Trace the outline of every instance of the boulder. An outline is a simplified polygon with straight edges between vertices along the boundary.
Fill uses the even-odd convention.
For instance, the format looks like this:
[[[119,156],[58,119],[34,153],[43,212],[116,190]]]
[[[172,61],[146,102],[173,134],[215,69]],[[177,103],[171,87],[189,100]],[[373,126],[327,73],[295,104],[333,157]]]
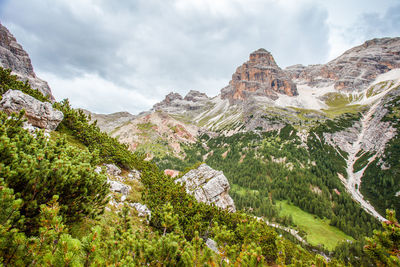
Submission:
[[[192,170],[187,173],[182,177],[176,180],[175,179],[175,183],[185,184],[186,192],[189,194],[194,195],[197,201],[202,202],[209,204],[214,204],[218,207],[227,210],[231,212],[235,212],[236,208],[232,199],[228,194],[230,187],[229,183],[227,179],[224,175],[222,171],[217,171],[205,164],[201,164],[197,169]]]
[[[29,95],[26,94],[18,90],[13,90],[9,89],[3,96],[0,102],[0,110],[1,110],[9,114],[14,112],[17,113],[24,108],[25,112],[25,115],[31,125],[44,129],[51,130],[55,130],[60,122],[62,121],[64,116],[62,112],[53,108],[51,103],[46,102],[42,102]]]
[[[115,165],[113,164],[104,164],[105,168],[106,166],[106,171],[108,175],[115,176],[117,176],[121,174],[121,169]]]
[[[117,181],[108,180],[109,186],[110,184],[110,189],[112,192],[121,193],[121,194],[127,196],[129,192],[131,189],[131,187],[130,186]]]

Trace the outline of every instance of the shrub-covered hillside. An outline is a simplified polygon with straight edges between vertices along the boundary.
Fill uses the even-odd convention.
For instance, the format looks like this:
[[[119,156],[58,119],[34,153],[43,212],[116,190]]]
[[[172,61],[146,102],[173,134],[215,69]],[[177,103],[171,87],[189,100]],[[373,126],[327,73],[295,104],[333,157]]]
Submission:
[[[32,135],[22,127],[24,112],[10,116],[0,112],[0,258],[3,266],[134,266],[139,265],[162,266],[237,265],[246,266],[285,264],[310,265],[324,262],[323,258],[280,236],[263,222],[241,212],[231,213],[198,202],[168,176],[163,175],[154,163],[144,161],[142,156],[133,154],[115,139],[101,132],[95,124],[90,124],[84,114],[71,108],[67,100],[53,105],[64,113],[64,119],[50,138],[39,131]],[[132,190],[135,198],[146,204],[153,213],[149,223],[137,216],[136,210],[127,205],[121,208],[111,206],[105,210],[110,194],[104,173],[97,174],[94,170],[101,163],[113,163],[126,170],[135,168],[141,172],[141,184]],[[3,95],[8,89],[20,90],[41,100],[46,99],[26,84],[17,81],[8,71],[0,69],[0,88]],[[210,237],[218,243],[218,253],[211,251],[203,241]]]

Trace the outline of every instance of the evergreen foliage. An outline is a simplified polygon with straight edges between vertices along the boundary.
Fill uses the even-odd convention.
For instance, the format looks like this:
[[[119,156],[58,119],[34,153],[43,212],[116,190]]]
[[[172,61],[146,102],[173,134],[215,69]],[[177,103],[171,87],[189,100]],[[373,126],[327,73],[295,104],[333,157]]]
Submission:
[[[126,145],[122,144],[116,139],[109,136],[105,133],[101,132],[95,121],[93,124],[88,123],[90,119],[80,110],[76,110],[71,107],[67,99],[59,103],[55,103],[54,106],[64,113],[64,118],[56,130],[62,132],[72,135],[88,148],[90,152],[98,151],[99,155],[103,162],[107,162],[114,163],[125,168],[131,168],[135,167],[140,169],[141,167],[136,165],[145,157],[135,155],[129,151]]]
[[[400,191],[400,135],[398,134],[400,130],[400,96],[391,96],[391,99],[384,105],[388,112],[381,120],[392,124],[390,125],[395,128],[397,133],[386,145],[384,154],[380,157],[378,157],[372,162],[368,166],[364,172],[363,178],[360,190],[365,197],[376,207],[377,211],[383,214],[387,208],[395,210],[397,214],[400,214],[400,197],[395,195]]]
[[[21,214],[25,216],[25,225],[28,232],[34,230],[39,223],[38,218],[40,211],[40,205],[48,203],[54,195],[59,195],[60,213],[67,222],[77,221],[86,216],[95,216],[102,213],[106,202],[105,197],[108,192],[105,175],[94,172],[95,167],[99,160],[98,155],[79,150],[66,144],[64,138],[55,142],[47,139],[41,131],[37,131],[34,136],[22,128],[23,118],[23,111],[18,115],[13,114],[10,118],[0,111],[0,175],[5,181],[23,201],[21,208]]]
[[[378,222],[363,210],[345,193],[345,189],[338,178],[337,173],[345,173],[345,161],[333,147],[319,141],[323,139],[322,134],[329,126],[322,124],[316,127],[309,136],[306,149],[301,143],[294,128],[288,125],[279,131],[260,133],[249,132],[236,134],[231,136],[219,136],[214,138],[200,137],[200,141],[191,147],[186,147],[185,152],[187,156],[184,160],[168,157],[161,159],[156,159],[160,168],[168,168],[182,170],[194,162],[203,160],[203,156],[207,155],[205,162],[212,167],[223,171],[232,186],[231,193],[237,207],[252,213],[257,216],[264,216],[271,220],[286,224],[290,221],[286,218],[280,218],[275,204],[275,200],[286,200],[306,211],[322,218],[329,218],[332,225],[337,227],[357,239],[372,233],[372,229],[379,227]],[[346,127],[350,124],[343,118],[339,119],[341,127]],[[356,115],[348,116],[349,120],[353,121]],[[208,150],[203,147],[202,143],[206,143]],[[337,195],[335,189],[342,193]]]
[[[27,81],[25,82],[19,81],[17,76],[15,75],[11,75],[11,70],[0,67],[0,96],[1,96],[10,89],[15,90],[19,90],[43,102],[49,102],[49,98],[37,90],[31,88]]]
[[[391,210],[387,210],[386,213],[387,221],[382,222],[383,230],[381,231],[374,231],[374,234],[372,238],[366,238],[367,244],[364,248],[365,252],[373,258],[375,262],[379,266],[400,266],[400,226],[397,220],[395,215],[395,211]]]

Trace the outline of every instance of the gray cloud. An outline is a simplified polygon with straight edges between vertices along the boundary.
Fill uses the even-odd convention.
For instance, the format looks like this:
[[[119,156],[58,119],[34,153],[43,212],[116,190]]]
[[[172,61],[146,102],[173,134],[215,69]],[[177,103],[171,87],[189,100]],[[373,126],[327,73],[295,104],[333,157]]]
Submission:
[[[398,4],[388,8],[384,14],[382,15],[378,13],[367,13],[362,15],[360,19],[361,23],[358,24],[358,28],[360,33],[367,39],[379,37],[391,37],[400,36],[400,4]]]
[[[161,100],[171,89],[184,94],[190,89],[198,89],[214,96],[227,84],[236,67],[246,61],[250,52],[262,47],[272,52],[278,64],[283,67],[294,64],[322,63],[326,60],[329,49],[328,41],[329,29],[326,25],[327,11],[316,4],[307,1],[293,2],[289,8],[280,2],[272,0],[266,1],[220,1],[216,2],[208,1],[167,0],[163,1],[148,0],[128,1],[53,1],[49,0],[27,1],[3,2],[0,14],[2,21],[9,28],[31,56],[35,69],[42,73],[48,73],[66,82],[90,74],[116,85],[113,90],[130,90],[145,98]],[[98,111],[118,111],[121,105],[101,107],[101,98],[93,106]],[[127,104],[122,107],[135,113],[141,111]],[[116,102],[126,103],[120,98],[116,98]]]

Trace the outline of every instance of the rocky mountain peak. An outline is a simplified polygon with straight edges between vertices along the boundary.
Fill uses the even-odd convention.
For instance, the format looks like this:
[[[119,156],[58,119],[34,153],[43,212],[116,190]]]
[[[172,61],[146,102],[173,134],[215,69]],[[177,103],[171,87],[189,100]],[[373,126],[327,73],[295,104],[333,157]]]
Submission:
[[[263,48],[261,48],[251,53],[249,58],[250,60],[250,62],[255,63],[261,64],[265,66],[271,66],[278,67],[271,53]]]
[[[158,109],[162,109],[163,107],[167,107],[171,106],[174,101],[177,100],[183,100],[183,98],[179,93],[171,92],[165,96],[164,100],[160,101],[162,102],[156,103],[153,107],[153,109],[157,110]]]
[[[164,99],[164,100],[158,103],[153,106],[153,110],[158,110],[175,113],[183,113],[189,110],[197,110],[202,108],[209,99],[209,97],[204,93],[198,91],[192,90],[183,98],[179,93],[170,92]]]
[[[37,77],[34,71],[28,54],[16,40],[16,38],[9,32],[7,28],[0,24],[0,67],[7,69],[11,69],[13,74],[17,75],[23,82],[27,80],[34,89],[37,89],[45,95],[49,95],[50,99],[54,100],[54,96],[52,95],[51,90],[48,84],[43,80]]]
[[[301,82],[306,82],[309,86],[324,87],[334,85],[334,89],[347,91],[347,92],[364,90],[377,76],[396,68],[400,68],[400,37],[396,38],[378,38],[366,41],[363,44],[350,49],[337,58],[323,65],[315,65],[305,66],[297,65],[289,67],[285,70],[288,76]]]
[[[194,90],[190,90],[188,94],[184,97],[184,100],[189,101],[196,102],[204,100],[208,100],[208,96],[204,93],[202,93],[198,91]]]
[[[276,63],[271,53],[264,49],[260,48],[249,55],[249,60],[241,65],[233,75],[228,87],[224,88],[221,92],[222,99],[229,99],[231,103],[236,101],[240,101],[248,99],[252,95],[266,96],[272,99],[277,99],[278,97],[277,93],[293,96],[298,94],[296,86],[287,75]]]

